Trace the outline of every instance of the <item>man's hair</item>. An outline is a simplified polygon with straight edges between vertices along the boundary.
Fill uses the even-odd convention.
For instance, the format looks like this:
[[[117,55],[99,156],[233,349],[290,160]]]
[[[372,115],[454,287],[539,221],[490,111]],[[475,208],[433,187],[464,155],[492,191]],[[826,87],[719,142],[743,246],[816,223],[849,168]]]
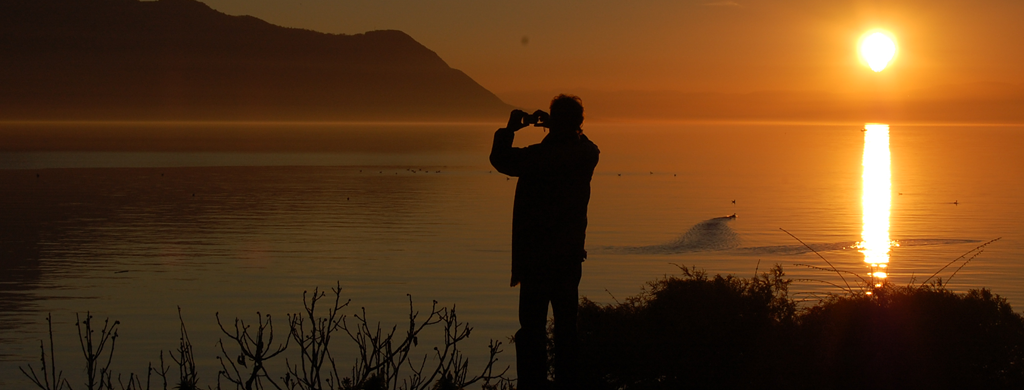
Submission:
[[[550,113],[554,116],[564,117],[565,123],[572,125],[578,129],[582,124],[584,120],[584,111],[582,101],[580,97],[574,95],[560,94],[551,101],[550,108]]]

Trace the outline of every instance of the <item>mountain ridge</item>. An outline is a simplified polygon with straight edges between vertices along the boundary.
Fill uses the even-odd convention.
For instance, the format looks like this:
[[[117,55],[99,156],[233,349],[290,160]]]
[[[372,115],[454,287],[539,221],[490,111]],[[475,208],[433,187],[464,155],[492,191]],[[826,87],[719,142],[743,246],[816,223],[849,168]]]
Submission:
[[[0,61],[1,103],[5,108],[2,119],[245,120],[424,120],[501,117],[511,108],[464,73],[447,65],[437,54],[398,30],[372,31],[355,35],[327,34],[309,30],[277,26],[251,16],[229,16],[195,0],[164,0],[143,2],[136,0],[7,0],[0,3]]]

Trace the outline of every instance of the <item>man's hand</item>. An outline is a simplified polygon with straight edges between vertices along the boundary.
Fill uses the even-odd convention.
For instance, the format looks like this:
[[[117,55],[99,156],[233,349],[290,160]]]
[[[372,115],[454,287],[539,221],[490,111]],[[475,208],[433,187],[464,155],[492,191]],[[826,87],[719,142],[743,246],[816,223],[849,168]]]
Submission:
[[[545,127],[549,127],[550,116],[547,112],[540,110],[536,110],[532,115],[538,118],[536,126]]]
[[[521,110],[515,109],[510,114],[509,120],[506,128],[513,131],[517,131],[522,128],[528,126],[524,122],[525,117],[530,115],[526,112]]]

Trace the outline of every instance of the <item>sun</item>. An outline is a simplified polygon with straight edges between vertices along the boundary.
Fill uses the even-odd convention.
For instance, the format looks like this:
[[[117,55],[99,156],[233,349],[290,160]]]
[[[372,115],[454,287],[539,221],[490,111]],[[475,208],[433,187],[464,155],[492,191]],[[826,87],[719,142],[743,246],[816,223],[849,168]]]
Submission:
[[[875,32],[868,35],[861,41],[860,50],[861,55],[874,72],[881,72],[895,56],[897,49],[895,42],[890,36],[882,32]]]

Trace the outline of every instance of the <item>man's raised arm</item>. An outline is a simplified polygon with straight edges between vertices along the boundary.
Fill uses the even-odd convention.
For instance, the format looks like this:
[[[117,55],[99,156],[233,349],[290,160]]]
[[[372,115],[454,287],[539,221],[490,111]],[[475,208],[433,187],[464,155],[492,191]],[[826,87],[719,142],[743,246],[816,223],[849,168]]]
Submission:
[[[504,128],[498,129],[495,133],[491,151],[489,159],[493,167],[501,173],[511,176],[520,176],[522,161],[525,156],[525,150],[512,147],[516,131],[526,126],[523,119],[529,115],[525,111],[517,110],[513,110],[510,114],[508,125]]]

